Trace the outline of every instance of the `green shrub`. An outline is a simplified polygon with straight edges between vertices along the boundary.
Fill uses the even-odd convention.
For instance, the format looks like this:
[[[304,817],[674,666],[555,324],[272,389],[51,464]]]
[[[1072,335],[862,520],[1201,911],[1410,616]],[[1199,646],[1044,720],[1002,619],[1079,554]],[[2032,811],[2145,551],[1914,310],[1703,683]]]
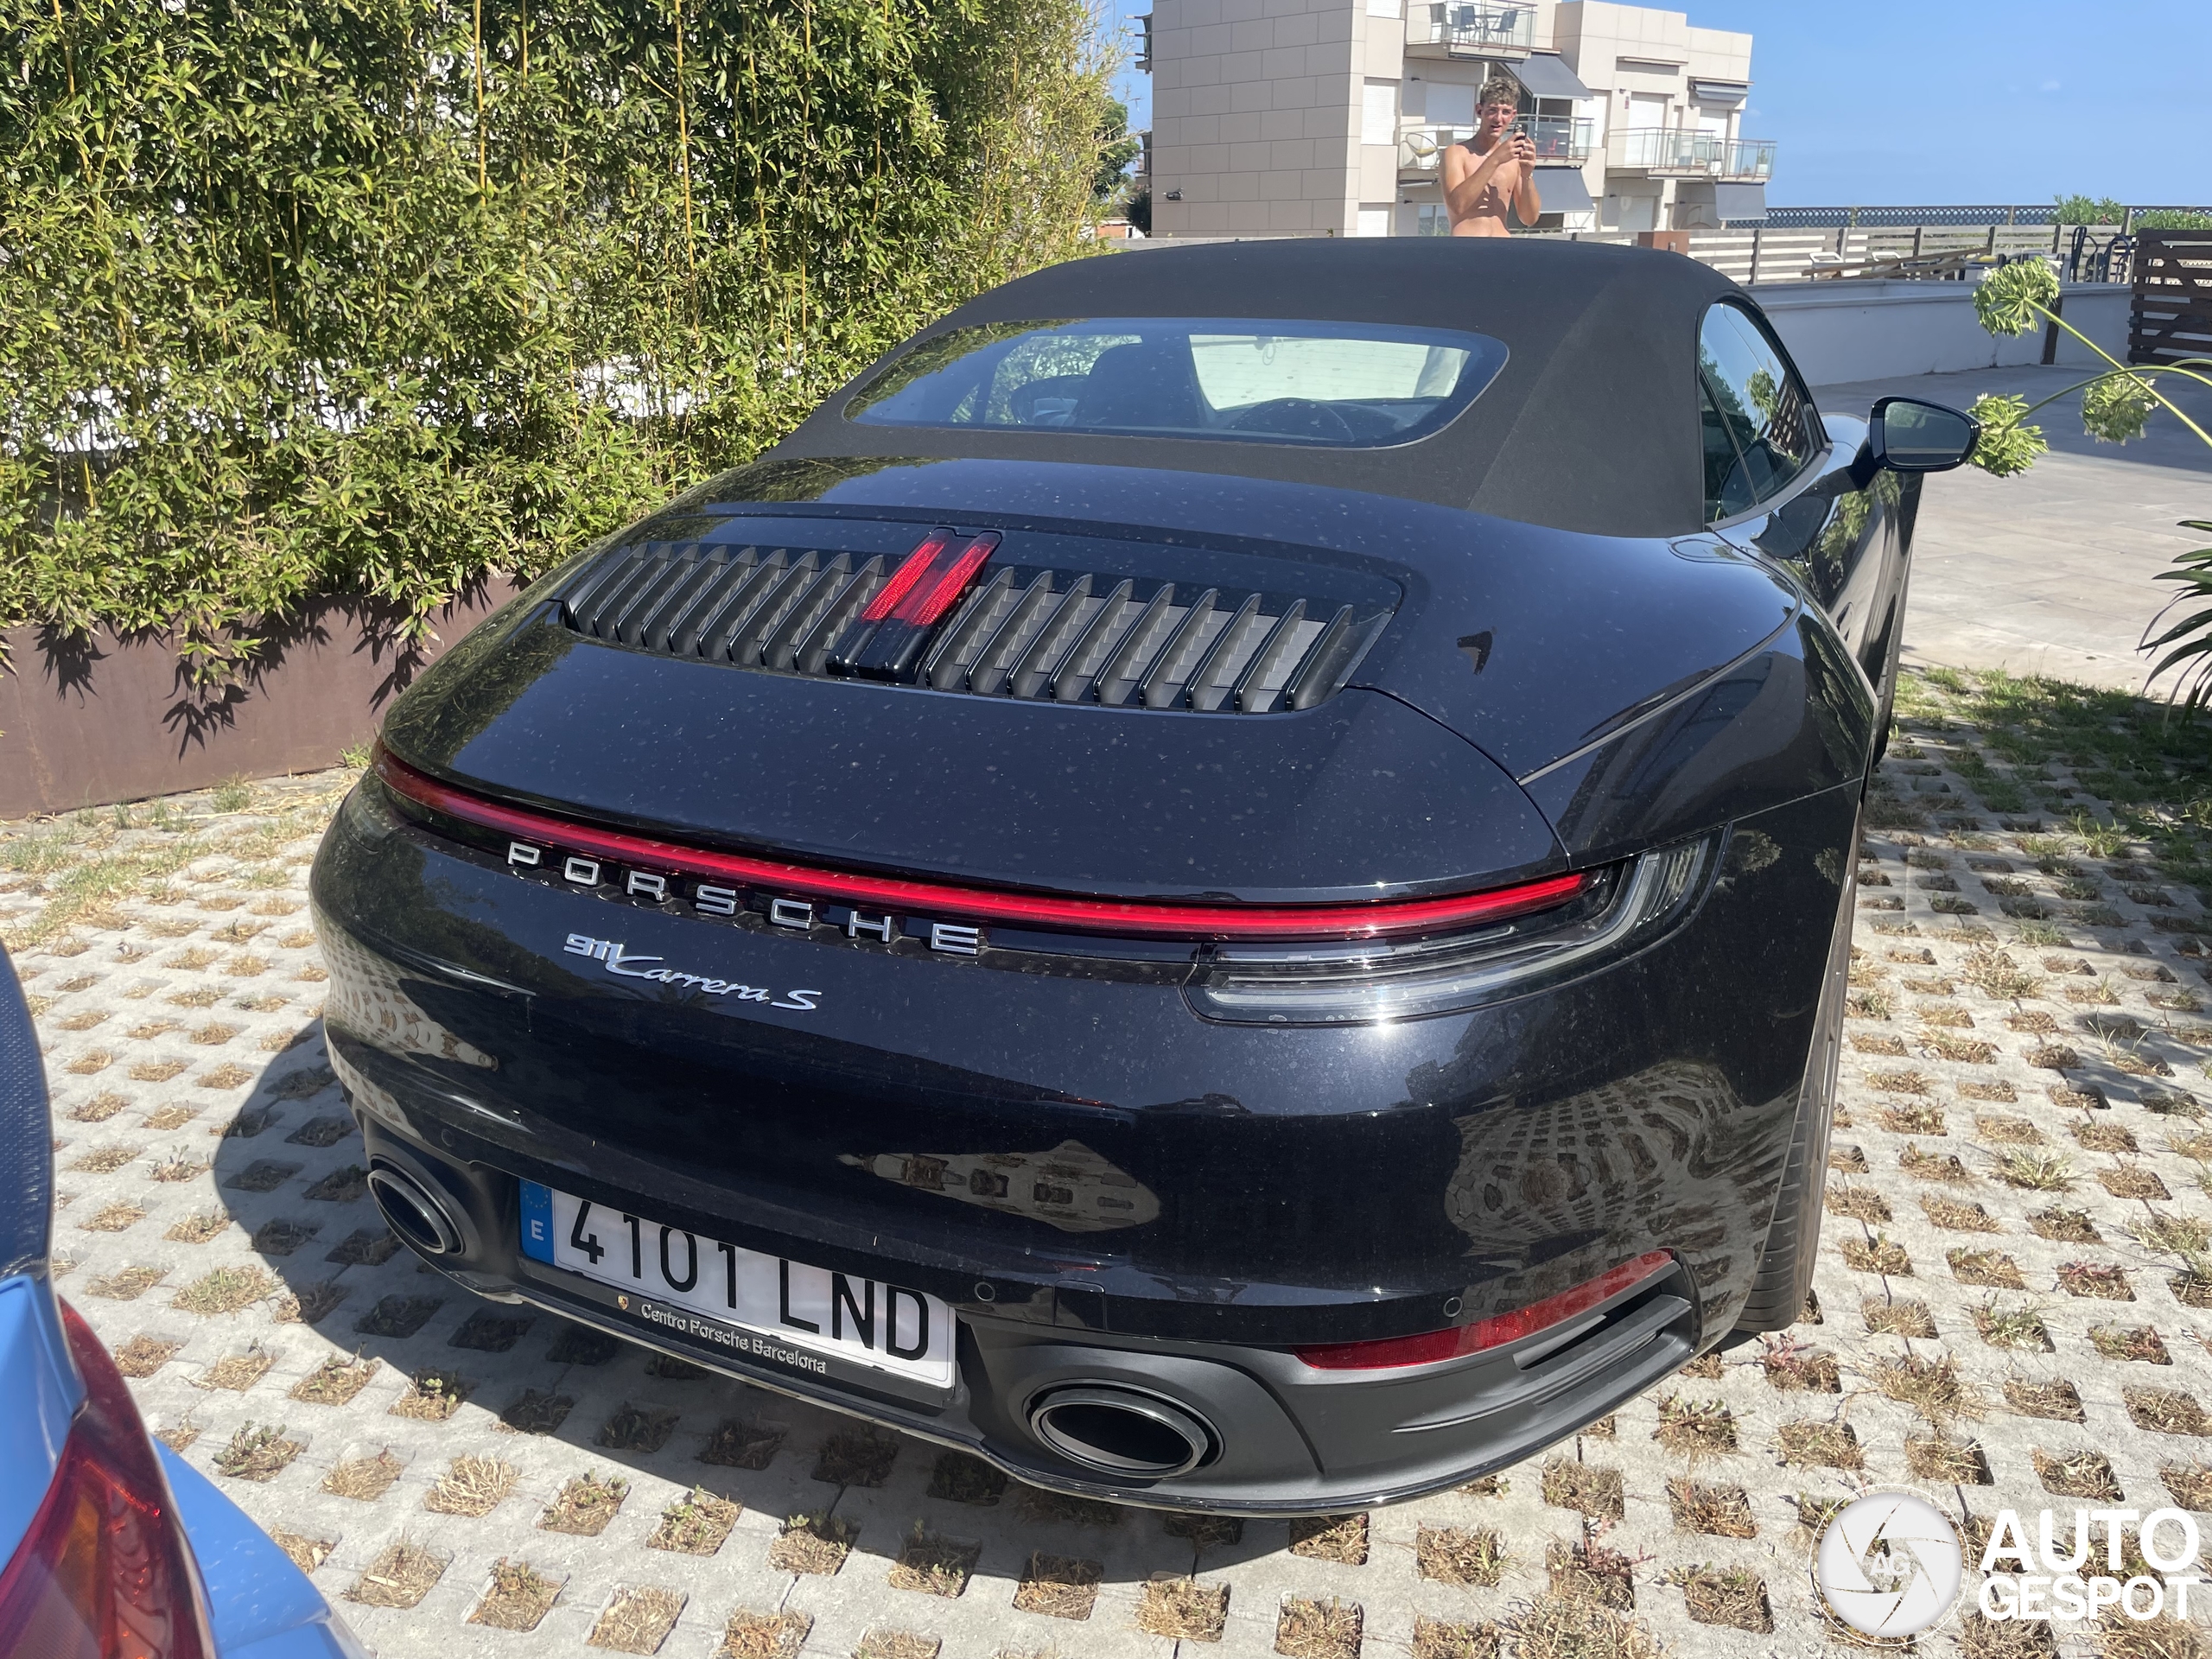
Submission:
[[[1084,0],[596,0],[537,9],[506,0],[251,0],[177,6],[161,0],[14,0],[10,73],[0,80],[0,622],[179,629],[206,666],[219,666],[259,619],[316,592],[365,593],[398,601],[412,625],[485,572],[538,573],[686,483],[751,457],[890,343],[975,292],[1083,248],[1105,121],[1104,61]]]

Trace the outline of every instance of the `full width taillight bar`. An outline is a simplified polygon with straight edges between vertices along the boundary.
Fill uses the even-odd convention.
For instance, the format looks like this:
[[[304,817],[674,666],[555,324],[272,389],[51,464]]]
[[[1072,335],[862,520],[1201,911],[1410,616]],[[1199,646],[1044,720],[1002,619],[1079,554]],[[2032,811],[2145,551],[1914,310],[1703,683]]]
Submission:
[[[1407,1337],[1298,1348],[1293,1351],[1300,1363],[1318,1370],[1361,1370],[1402,1368],[1466,1357],[1512,1344],[1564,1324],[1672,1269],[1675,1259],[1667,1251],[1653,1251],[1619,1265],[1588,1281],[1519,1309],[1464,1325]]]
[[[1327,941],[1402,938],[1481,927],[1563,905],[1585,892],[1592,878],[1580,872],[1498,888],[1419,899],[1316,905],[1223,905],[1075,897],[874,875],[697,849],[494,802],[431,778],[379,747],[372,770],[394,793],[433,813],[529,842],[651,870],[709,877],[730,883],[847,904],[966,918],[1008,925],[1107,935],[1186,939],[1197,942]]]

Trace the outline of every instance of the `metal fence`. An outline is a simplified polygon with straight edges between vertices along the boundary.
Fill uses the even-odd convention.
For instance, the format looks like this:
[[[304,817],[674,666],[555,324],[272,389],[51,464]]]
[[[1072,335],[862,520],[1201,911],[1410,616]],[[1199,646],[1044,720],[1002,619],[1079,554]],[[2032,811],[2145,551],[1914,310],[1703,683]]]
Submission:
[[[2056,221],[2056,207],[2051,203],[2035,205],[1894,207],[1769,207],[1764,224],[1775,229],[1988,226],[2050,226]],[[2131,228],[2133,215],[2156,211],[2212,212],[2212,208],[2198,207],[2171,207],[2157,205],[2140,205],[2128,208],[2121,228]]]

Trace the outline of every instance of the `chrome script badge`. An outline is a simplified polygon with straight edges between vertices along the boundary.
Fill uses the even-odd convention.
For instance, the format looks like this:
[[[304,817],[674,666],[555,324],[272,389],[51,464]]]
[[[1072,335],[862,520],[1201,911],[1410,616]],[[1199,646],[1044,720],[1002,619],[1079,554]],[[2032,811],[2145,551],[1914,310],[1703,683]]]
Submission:
[[[779,995],[771,988],[760,988],[721,978],[689,973],[660,965],[665,960],[658,957],[626,954],[622,943],[573,934],[567,936],[563,950],[600,962],[607,972],[622,977],[696,989],[702,993],[798,1011],[816,1011],[821,989],[794,988]]]

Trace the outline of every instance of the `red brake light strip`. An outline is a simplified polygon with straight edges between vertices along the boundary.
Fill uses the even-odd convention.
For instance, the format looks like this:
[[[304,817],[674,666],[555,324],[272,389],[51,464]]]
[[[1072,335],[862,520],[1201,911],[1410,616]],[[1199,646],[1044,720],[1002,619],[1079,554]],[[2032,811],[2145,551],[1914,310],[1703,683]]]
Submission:
[[[861,622],[876,624],[889,616],[927,573],[934,559],[947,546],[952,532],[939,529],[932,532],[900,563],[883,588],[872,598],[861,614]]]
[[[1001,539],[993,532],[976,536],[934,582],[917,586],[893,613],[894,620],[919,627],[932,626],[962,595]]]
[[[393,791],[433,811],[519,838],[652,869],[683,873],[851,904],[972,918],[1000,924],[1098,934],[1225,942],[1351,940],[1402,937],[1486,925],[1561,905],[1584,891],[1589,877],[1570,873],[1508,887],[1434,898],[1357,904],[1236,906],[1082,898],[966,887],[806,867],[770,859],[694,849],[492,802],[432,779],[379,748],[373,770]]]

